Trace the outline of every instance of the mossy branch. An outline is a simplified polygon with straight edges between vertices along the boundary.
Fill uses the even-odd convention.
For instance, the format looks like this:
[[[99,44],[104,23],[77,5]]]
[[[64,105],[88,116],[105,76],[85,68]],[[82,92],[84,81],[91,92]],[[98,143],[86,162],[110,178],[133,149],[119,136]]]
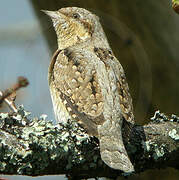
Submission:
[[[15,174],[35,176],[41,175],[60,174],[65,174],[75,179],[94,177],[108,177],[113,178],[122,175],[122,172],[111,169],[102,162],[99,152],[98,141],[95,137],[89,137],[81,127],[73,121],[69,121],[67,124],[54,126],[52,123],[46,120],[46,116],[44,115],[39,118],[32,119],[28,118],[29,113],[25,111],[21,105],[15,113],[0,113],[0,174]],[[142,172],[149,169],[156,168],[162,168],[171,167],[179,169],[179,118],[173,115],[169,118],[157,111],[150,124],[142,126],[134,125],[130,138],[130,142],[126,143],[126,147],[133,163],[135,167],[136,173]]]

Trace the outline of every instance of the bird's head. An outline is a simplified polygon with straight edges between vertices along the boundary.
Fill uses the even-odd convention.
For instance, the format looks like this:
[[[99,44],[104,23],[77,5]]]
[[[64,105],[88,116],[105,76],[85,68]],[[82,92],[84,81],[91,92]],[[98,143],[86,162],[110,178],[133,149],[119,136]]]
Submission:
[[[82,42],[89,40],[93,35],[94,31],[98,31],[98,27],[101,27],[99,22],[99,18],[95,15],[88,11],[82,8],[74,7],[69,7],[65,8],[62,8],[57,11],[51,11],[41,10],[44,12],[49,16],[51,17],[57,36],[59,49],[63,49]]]

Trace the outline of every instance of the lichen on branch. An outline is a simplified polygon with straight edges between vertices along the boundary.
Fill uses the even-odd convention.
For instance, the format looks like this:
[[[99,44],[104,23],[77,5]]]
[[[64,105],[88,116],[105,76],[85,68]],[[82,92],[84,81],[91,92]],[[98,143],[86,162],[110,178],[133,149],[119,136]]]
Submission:
[[[17,113],[0,113],[0,126],[1,130],[0,135],[0,173],[7,174],[39,175],[52,173],[59,172],[64,173],[69,171],[72,167],[85,162],[83,153],[85,153],[85,148],[89,150],[93,150],[93,148],[97,146],[96,141],[92,142],[93,138],[88,136],[80,126],[73,122],[69,121],[67,124],[54,126],[51,121],[46,121],[46,116],[42,115],[40,118],[28,119],[29,113],[24,110],[23,106],[20,106]],[[96,159],[97,161],[98,156],[94,154],[93,158],[95,163]],[[57,168],[55,170],[51,169],[47,170],[49,168],[53,166]],[[91,166],[96,166],[96,164],[91,164]],[[86,146],[90,143],[90,146]]]
[[[123,173],[110,168],[102,162],[99,151],[98,140],[94,137],[90,137],[80,125],[73,121],[69,121],[65,124],[61,124],[55,125],[51,122],[46,120],[46,114],[38,118],[30,118],[29,114],[30,113],[24,110],[23,106],[19,106],[17,112],[9,113],[0,113],[0,173],[7,174],[15,174],[35,176],[39,175],[60,174],[67,174],[75,179],[95,177],[106,177],[115,178]],[[136,125],[133,127],[129,142],[125,142],[126,147],[132,162],[134,164],[136,173],[144,171],[148,169],[172,167],[178,169],[179,165],[179,119],[174,114],[170,118],[157,111],[149,124],[142,126]]]

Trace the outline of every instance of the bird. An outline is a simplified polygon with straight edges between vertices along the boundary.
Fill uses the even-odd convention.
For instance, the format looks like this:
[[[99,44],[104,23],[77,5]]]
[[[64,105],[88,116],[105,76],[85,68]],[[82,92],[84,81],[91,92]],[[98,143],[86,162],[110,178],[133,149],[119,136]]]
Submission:
[[[115,56],[109,44],[101,24],[98,16],[88,10],[78,7],[65,7],[56,11],[42,10],[45,13],[51,18],[57,37],[58,48],[54,54],[51,60],[48,72],[49,87],[54,111],[57,122],[62,123],[67,123],[69,119],[75,120],[77,122],[82,125],[82,126],[90,136],[94,136],[99,139],[100,155],[105,164],[114,169],[120,170],[126,173],[130,173],[134,172],[134,167],[129,158],[123,142],[122,133],[122,125],[124,121],[134,124],[133,106],[131,97],[123,68],[118,60]]]

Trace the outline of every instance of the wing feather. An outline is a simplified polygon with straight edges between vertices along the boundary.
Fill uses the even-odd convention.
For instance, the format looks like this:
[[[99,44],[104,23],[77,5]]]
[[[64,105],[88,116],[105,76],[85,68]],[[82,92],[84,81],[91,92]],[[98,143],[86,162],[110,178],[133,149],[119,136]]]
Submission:
[[[73,51],[73,54],[70,49],[66,49],[59,52],[54,56],[55,60],[52,60],[53,64],[51,66],[49,74],[50,74],[50,79],[53,79],[52,83],[56,91],[60,95],[56,98],[60,98],[63,103],[66,107],[66,112],[67,110],[71,117],[76,117],[77,120],[84,125],[87,130],[89,134],[96,135],[97,137],[97,132],[96,125],[103,122],[103,99],[102,95],[101,90],[98,83],[97,74],[93,65],[89,63],[89,59],[86,58],[81,54]]]

